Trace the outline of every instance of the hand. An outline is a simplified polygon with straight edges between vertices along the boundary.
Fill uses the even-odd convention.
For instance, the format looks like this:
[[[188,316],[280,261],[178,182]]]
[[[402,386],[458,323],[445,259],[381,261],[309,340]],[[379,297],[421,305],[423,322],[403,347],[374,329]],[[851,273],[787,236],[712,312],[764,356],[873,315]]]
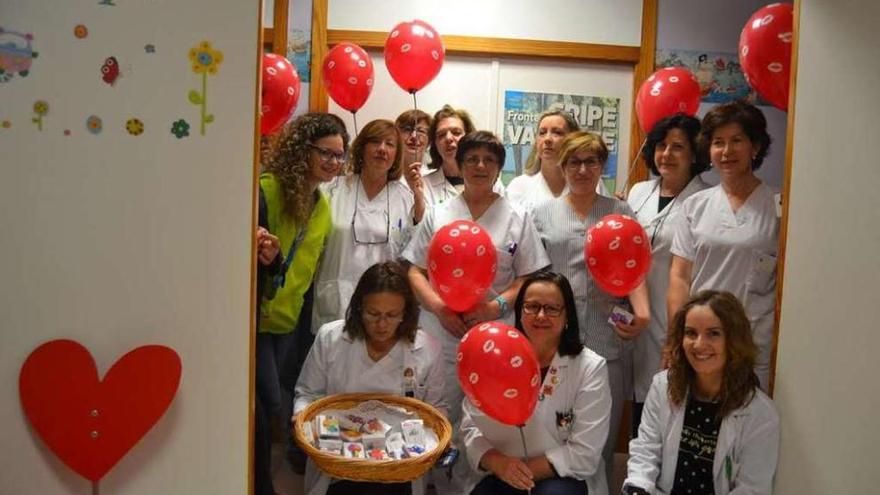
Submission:
[[[624,189],[623,191],[618,191],[614,193],[614,196],[618,199],[622,201],[626,201],[627,199],[627,195]]]
[[[443,305],[433,311],[432,311],[437,317],[444,329],[456,338],[461,338],[468,330],[460,314],[453,311],[444,304]]]
[[[531,490],[535,486],[532,473],[526,464],[520,459],[507,456],[496,451],[489,451],[484,457],[482,461],[485,467],[497,477],[509,485],[520,490]]]
[[[487,302],[484,301],[479,303],[470,310],[462,314],[462,318],[467,326],[472,326],[487,321],[495,320],[501,316],[500,306],[498,302],[494,300]]]
[[[257,254],[259,262],[264,266],[271,264],[278,254],[280,250],[280,243],[278,238],[270,233],[268,230],[262,227],[258,227],[257,232]]]
[[[648,326],[649,320],[648,318],[637,316],[635,316],[630,324],[618,323],[615,326],[615,330],[619,337],[625,340],[632,340],[638,337],[643,330]]]
[[[421,175],[421,162],[416,161],[408,165],[405,170],[404,176],[407,183],[415,196],[419,196],[423,195],[423,183]]]

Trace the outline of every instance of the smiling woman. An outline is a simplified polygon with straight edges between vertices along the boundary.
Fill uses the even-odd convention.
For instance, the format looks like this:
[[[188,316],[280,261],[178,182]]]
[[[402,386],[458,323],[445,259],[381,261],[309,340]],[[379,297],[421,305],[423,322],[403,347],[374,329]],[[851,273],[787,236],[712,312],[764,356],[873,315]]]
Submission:
[[[656,374],[646,400],[644,414],[638,437],[630,443],[628,472],[623,492],[629,495],[693,492],[725,495],[735,488],[737,493],[771,493],[777,462],[779,443],[779,419],[772,401],[759,388],[758,378],[753,369],[758,351],[745,310],[735,296],[729,292],[703,291],[687,301],[674,317],[667,346],[669,370]]]
[[[347,175],[333,177],[322,186],[322,191],[329,197],[333,224],[316,281],[316,295],[312,320],[313,328],[344,317],[347,303],[351,298],[358,279],[372,264],[396,259],[409,239],[411,227],[420,220],[422,209],[407,186],[398,180],[401,176],[402,142],[393,123],[386,120],[374,120],[365,125],[353,143]]]

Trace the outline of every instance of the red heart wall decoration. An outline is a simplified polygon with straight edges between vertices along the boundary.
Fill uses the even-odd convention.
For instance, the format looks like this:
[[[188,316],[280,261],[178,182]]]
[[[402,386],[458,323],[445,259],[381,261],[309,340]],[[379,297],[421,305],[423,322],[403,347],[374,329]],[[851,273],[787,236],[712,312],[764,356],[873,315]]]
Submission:
[[[87,479],[97,482],[147,433],[168,408],[177,390],[181,374],[181,360],[173,349],[158,345],[147,345],[132,350],[115,362],[103,379],[99,379],[95,362],[88,349],[73,340],[54,340],[42,344],[29,355],[22,367],[19,378],[20,398],[25,414],[44,443],[69,467]]]

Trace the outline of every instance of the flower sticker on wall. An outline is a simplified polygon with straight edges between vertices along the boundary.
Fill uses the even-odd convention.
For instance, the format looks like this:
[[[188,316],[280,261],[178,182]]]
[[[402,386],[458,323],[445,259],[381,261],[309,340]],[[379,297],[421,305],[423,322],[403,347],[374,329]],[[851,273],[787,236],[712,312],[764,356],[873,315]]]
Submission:
[[[190,124],[183,119],[178,120],[173,122],[171,128],[171,133],[179,139],[189,136]]]
[[[102,120],[99,116],[95,115],[90,115],[86,120],[86,126],[88,130],[91,134],[96,135],[101,133],[103,128]]]
[[[200,108],[200,134],[205,136],[206,125],[214,121],[214,115],[207,113],[207,78],[209,74],[213,75],[217,73],[218,67],[223,62],[223,56],[222,52],[213,49],[210,42],[206,41],[202,42],[189,50],[189,58],[192,64],[192,71],[202,77],[201,91],[194,90],[190,90],[188,96],[189,101]]]
[[[33,107],[33,111],[35,115],[32,120],[37,126],[38,130],[43,131],[43,118],[47,115],[49,110],[49,106],[47,102],[43,100],[39,100],[34,103]]]
[[[141,135],[144,131],[144,125],[142,121],[136,118],[130,118],[126,123],[126,129],[129,134],[133,136],[137,136]]]

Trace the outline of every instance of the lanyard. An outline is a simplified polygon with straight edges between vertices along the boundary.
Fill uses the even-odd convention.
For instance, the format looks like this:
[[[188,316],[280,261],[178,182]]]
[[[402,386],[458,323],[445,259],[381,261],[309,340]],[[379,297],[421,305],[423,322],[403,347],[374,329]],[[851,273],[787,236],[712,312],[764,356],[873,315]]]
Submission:
[[[278,273],[273,278],[273,285],[276,290],[285,286],[286,280],[286,275],[289,268],[292,264],[293,259],[297,250],[304,238],[308,225],[306,225],[300,229],[287,254]]]

